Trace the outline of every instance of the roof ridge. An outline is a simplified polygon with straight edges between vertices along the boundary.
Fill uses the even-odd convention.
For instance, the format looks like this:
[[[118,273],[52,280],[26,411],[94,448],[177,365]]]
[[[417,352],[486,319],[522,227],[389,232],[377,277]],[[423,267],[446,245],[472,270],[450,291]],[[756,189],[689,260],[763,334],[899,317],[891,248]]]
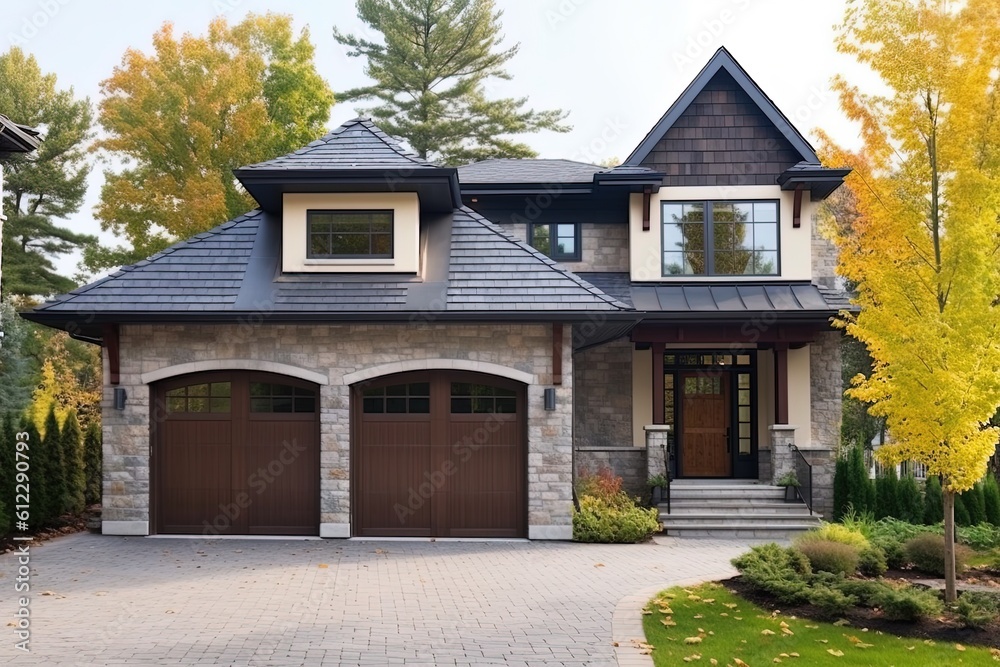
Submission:
[[[353,120],[367,129],[387,146],[401,156],[406,158],[417,164],[436,166],[432,162],[422,159],[414,151],[406,149],[396,140],[375,124],[370,117],[359,117]]]
[[[526,243],[506,232],[490,220],[466,206],[462,206],[459,210],[465,213],[489,231],[513,244],[542,262],[546,266],[555,272],[564,276],[574,282],[580,287],[609,304],[621,310],[633,310],[632,308],[614,298],[570,271],[560,268],[554,261]]]

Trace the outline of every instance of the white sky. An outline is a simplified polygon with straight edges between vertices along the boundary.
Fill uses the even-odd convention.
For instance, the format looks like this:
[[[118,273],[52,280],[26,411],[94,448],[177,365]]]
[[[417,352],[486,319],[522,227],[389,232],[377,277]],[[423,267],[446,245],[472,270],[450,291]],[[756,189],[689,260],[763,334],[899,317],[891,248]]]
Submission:
[[[836,53],[833,43],[834,27],[843,17],[843,0],[495,0],[504,13],[502,20],[507,43],[520,42],[520,52],[507,66],[513,80],[491,83],[489,91],[497,96],[528,96],[531,107],[569,109],[572,132],[526,135],[526,141],[543,156],[595,161],[614,156],[624,160],[719,46],[725,46],[802,132],[814,140],[814,128],[822,128],[841,144],[857,145],[857,130],[843,116],[829,87],[831,77],[839,73],[869,85],[873,76],[848,57]],[[132,0],[6,0],[0,30],[0,53],[16,44],[36,57],[43,71],[57,74],[59,88],[72,87],[78,96],[88,96],[96,106],[101,81],[109,76],[129,46],[150,52],[152,35],[166,20],[175,23],[175,32],[204,33],[210,18],[224,13],[233,24],[249,12],[291,13],[298,28],[309,27],[316,50],[317,69],[335,91],[365,83],[362,60],[347,57],[345,49],[332,39],[332,25],[357,34],[365,29],[356,16],[353,0],[269,0],[183,0],[139,2]],[[82,209],[67,222],[77,232],[100,233],[92,211],[98,199],[105,165],[97,164]],[[337,104],[331,112],[330,128],[356,115],[354,106]],[[74,274],[79,257],[66,257],[56,265],[63,274]],[[110,235],[102,234],[102,241],[114,243]]]

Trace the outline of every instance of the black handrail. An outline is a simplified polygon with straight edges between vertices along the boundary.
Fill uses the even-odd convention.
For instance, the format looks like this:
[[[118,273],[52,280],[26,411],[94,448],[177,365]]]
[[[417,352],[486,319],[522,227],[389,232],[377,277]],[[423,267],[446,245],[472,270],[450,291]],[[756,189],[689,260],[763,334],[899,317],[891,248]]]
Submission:
[[[811,466],[797,446],[793,444],[791,447],[792,451],[797,455],[794,460],[795,474],[799,484],[796,491],[799,498],[805,502],[811,515],[813,514],[813,471]]]

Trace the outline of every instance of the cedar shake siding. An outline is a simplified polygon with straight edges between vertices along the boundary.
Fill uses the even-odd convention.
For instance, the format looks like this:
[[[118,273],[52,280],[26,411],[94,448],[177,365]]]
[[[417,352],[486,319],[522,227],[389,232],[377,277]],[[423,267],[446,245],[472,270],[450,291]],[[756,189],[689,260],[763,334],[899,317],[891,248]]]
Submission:
[[[665,174],[664,186],[774,185],[778,175],[802,159],[799,153],[725,70],[720,70],[694,99],[641,164]]]

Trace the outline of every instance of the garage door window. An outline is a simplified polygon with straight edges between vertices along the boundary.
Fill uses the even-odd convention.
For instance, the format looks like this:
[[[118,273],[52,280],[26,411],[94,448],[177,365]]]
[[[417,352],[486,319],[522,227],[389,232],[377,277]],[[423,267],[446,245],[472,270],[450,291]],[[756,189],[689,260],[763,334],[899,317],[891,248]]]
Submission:
[[[516,394],[514,390],[506,389],[483,384],[467,383],[451,383],[451,414],[483,414],[494,413],[511,414],[516,413]]]
[[[430,414],[430,382],[402,384],[363,390],[363,412],[369,414]]]
[[[250,412],[255,413],[315,413],[315,391],[299,387],[281,384],[254,382],[250,382]]]
[[[166,393],[167,413],[228,413],[231,409],[231,386],[229,382],[215,382],[194,384],[169,390]]]

